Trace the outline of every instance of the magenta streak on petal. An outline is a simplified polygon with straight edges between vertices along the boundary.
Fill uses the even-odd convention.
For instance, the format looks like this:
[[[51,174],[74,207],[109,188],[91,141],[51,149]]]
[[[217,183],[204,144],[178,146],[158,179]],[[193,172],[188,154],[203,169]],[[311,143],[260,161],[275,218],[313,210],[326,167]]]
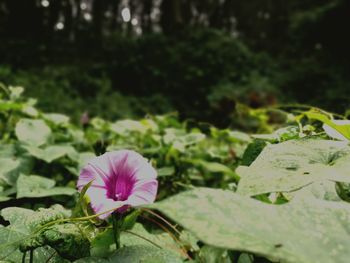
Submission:
[[[110,166],[112,169],[112,176],[109,177],[109,180],[107,184],[107,197],[116,201],[124,201],[127,197],[128,194],[126,190],[129,182],[127,177],[128,175],[128,168],[126,165],[126,163],[128,155],[126,153],[125,155],[121,160],[119,159],[113,166],[113,163],[109,156],[107,156],[108,161]]]

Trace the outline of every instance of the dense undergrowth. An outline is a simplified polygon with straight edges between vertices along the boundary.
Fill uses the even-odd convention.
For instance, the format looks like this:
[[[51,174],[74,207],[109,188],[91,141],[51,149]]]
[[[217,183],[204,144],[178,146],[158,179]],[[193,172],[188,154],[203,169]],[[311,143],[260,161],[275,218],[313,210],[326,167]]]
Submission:
[[[282,45],[279,52],[269,52],[252,48],[241,38],[235,38],[221,31],[210,29],[190,28],[176,35],[156,34],[146,34],[141,37],[135,37],[113,34],[105,38],[99,47],[91,46],[88,39],[81,40],[81,45],[64,42],[52,43],[14,40],[0,42],[0,50],[3,54],[0,69],[0,81],[8,85],[17,85],[26,87],[25,95],[39,99],[38,106],[45,111],[65,113],[77,120],[83,112],[88,111],[91,115],[109,119],[126,118],[140,118],[146,114],[162,114],[173,111],[181,113],[180,119],[192,119],[209,122],[221,127],[227,127],[236,120],[230,114],[236,110],[236,102],[247,104],[254,108],[264,107],[281,103],[290,103],[297,102],[316,106],[340,113],[347,109],[350,101],[348,94],[349,86],[348,68],[347,64],[335,65],[328,57],[337,60],[335,56],[313,49],[294,50],[295,46]],[[293,39],[287,43],[299,42]]]
[[[349,194],[350,126],[347,122],[333,121],[334,116],[317,109],[300,110],[295,108],[288,111],[266,109],[254,110],[245,109],[246,114],[239,123],[243,127],[254,127],[261,134],[250,134],[229,129],[219,129],[209,124],[190,121],[180,121],[175,114],[149,116],[138,120],[125,119],[110,121],[100,118],[82,118],[80,125],[74,125],[66,115],[43,112],[37,108],[34,100],[22,96],[23,88],[2,86],[0,101],[0,123],[1,137],[0,160],[0,198],[1,216],[0,237],[0,260],[7,262],[24,262],[34,259],[34,262],[209,262],[348,262],[349,253],[346,247],[350,240],[348,222],[350,218]],[[122,248],[115,251],[111,220],[103,221],[94,216],[84,196],[76,191],[76,183],[80,170],[89,159],[108,151],[131,148],[145,156],[157,170],[159,185],[157,200],[150,206],[128,210],[123,222],[121,237]],[[328,136],[343,139],[338,141]]]

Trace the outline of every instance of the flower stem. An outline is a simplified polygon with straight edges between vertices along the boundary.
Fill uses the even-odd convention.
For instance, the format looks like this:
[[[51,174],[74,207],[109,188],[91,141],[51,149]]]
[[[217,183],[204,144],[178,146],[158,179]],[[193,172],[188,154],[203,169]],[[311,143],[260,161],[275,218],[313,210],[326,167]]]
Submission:
[[[25,263],[26,256],[26,252],[27,251],[23,252],[22,259],[22,263]]]
[[[30,258],[29,262],[32,263],[33,263],[34,257],[34,249],[31,249],[30,252]]]
[[[117,251],[120,247],[120,237],[122,222],[122,215],[120,213],[114,212],[112,215],[113,228],[114,232],[114,239]]]

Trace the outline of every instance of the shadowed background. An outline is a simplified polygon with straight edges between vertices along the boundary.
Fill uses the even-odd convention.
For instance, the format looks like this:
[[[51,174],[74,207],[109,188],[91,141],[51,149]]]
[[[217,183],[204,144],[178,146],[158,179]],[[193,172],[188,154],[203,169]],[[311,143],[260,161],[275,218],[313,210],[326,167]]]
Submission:
[[[112,119],[122,117],[138,117],[150,113],[164,113],[177,110],[182,118],[192,118],[202,121],[208,121],[220,126],[229,126],[240,102],[254,108],[282,103],[299,103],[312,104],[335,112],[344,113],[350,104],[350,50],[350,42],[346,27],[350,24],[350,2],[345,0],[252,0],[248,1],[236,0],[30,0],[0,0],[0,81],[8,85],[23,85],[27,95],[39,98],[39,105],[43,110],[67,113],[77,119],[86,111],[92,116],[99,116]]]

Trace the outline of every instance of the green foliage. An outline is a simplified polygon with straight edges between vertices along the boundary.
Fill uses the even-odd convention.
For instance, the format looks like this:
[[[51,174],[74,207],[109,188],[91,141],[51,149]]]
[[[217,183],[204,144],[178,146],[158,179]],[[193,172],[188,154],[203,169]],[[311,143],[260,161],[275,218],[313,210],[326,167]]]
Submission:
[[[39,146],[44,144],[48,141],[51,134],[51,129],[46,125],[44,121],[40,120],[22,119],[21,118],[16,125],[15,132],[18,139],[20,141],[26,144],[34,145],[35,146]]]
[[[287,204],[278,206],[270,204],[265,204],[259,201],[228,191],[204,188],[197,188],[153,205],[152,207],[159,210],[192,232],[201,240],[207,244],[218,248],[246,251],[265,256],[273,261],[292,262],[312,262],[317,258],[317,262],[348,262],[349,252],[344,245],[350,240],[347,223],[350,217],[350,208],[349,203],[318,200],[314,198],[298,199]],[[300,242],[300,237],[307,237],[306,242]]]
[[[126,247],[140,245],[144,246],[148,246],[156,248],[160,248],[170,253],[179,257],[183,257],[183,253],[180,246],[176,243],[168,233],[155,231],[149,232],[144,228],[142,224],[136,223],[131,229],[125,230],[121,235],[121,245]],[[106,257],[108,255],[112,255],[115,249],[112,229],[108,229],[96,236],[94,240],[91,245],[91,255],[94,256]]]
[[[350,178],[348,175],[350,152],[350,148],[347,143],[327,140],[307,139],[292,140],[278,144],[267,146],[254,162],[248,167],[241,166],[237,169],[237,173],[242,176],[238,188],[238,193],[251,196],[265,193],[278,192],[288,192],[296,190],[318,181],[328,180],[342,182],[350,182]]]
[[[181,259],[175,256],[171,253],[165,251],[151,246],[143,245],[135,245],[133,246],[123,247],[112,255],[106,259],[102,258],[93,257],[89,258],[83,258],[79,260],[75,261],[75,263],[82,263],[97,262],[106,263],[110,262],[123,263],[135,262],[156,263],[179,263],[183,262]]]
[[[56,182],[54,180],[40,176],[32,175],[27,176],[22,174],[19,177],[16,182],[17,194],[16,198],[31,197],[31,198],[40,197],[52,196],[59,195],[73,195],[75,192],[75,190],[69,187],[54,187]]]
[[[25,96],[31,96],[40,98],[38,106],[48,112],[59,112],[68,114],[76,120],[80,119],[81,115],[85,112],[95,116],[114,118],[120,117],[133,116],[136,112],[133,108],[134,101],[116,91],[112,90],[110,81],[107,77],[106,69],[97,66],[91,67],[80,65],[70,65],[65,66],[53,65],[41,66],[37,68],[16,71],[6,66],[0,66],[0,82],[26,87]]]
[[[255,160],[265,147],[267,145],[266,141],[262,140],[254,140],[253,142],[249,144],[242,158],[242,165],[248,166]]]
[[[91,61],[85,56],[80,58],[81,63],[72,62],[70,57],[66,63],[54,64],[45,62],[37,64],[35,60],[31,67],[16,68],[11,65],[0,65],[0,81],[8,85],[26,86],[26,95],[40,98],[38,104],[41,109],[50,112],[62,112],[68,114],[78,120],[83,113],[88,111],[90,115],[109,119],[139,117],[149,114],[160,114],[177,110],[187,118],[195,118],[199,120],[208,120],[221,126],[228,126],[231,121],[230,117],[235,110],[234,105],[238,99],[254,106],[271,105],[278,94],[272,76],[270,68],[272,64],[268,56],[253,52],[239,39],[235,39],[220,31],[211,29],[188,29],[175,37],[159,34],[150,34],[140,38],[126,37],[116,33],[106,39],[103,52],[98,52]],[[58,53],[59,60],[67,55]],[[222,118],[216,118],[219,113]]]
[[[70,260],[73,260],[85,257],[90,255],[90,245],[89,241],[86,236],[82,235],[82,232],[79,227],[75,224],[71,224],[67,223],[67,224],[54,225],[47,228],[31,239],[27,239],[21,243],[20,248],[21,251],[24,252],[48,245],[48,246],[53,247],[62,258]]]
[[[347,141],[338,141],[330,139],[322,128],[324,123],[346,136],[350,124],[338,125],[333,123],[334,115],[313,109],[301,111],[297,108],[287,112],[277,109],[252,109],[242,106],[243,120],[247,117],[247,125],[264,133],[252,135],[229,129],[219,129],[211,125],[189,121],[180,121],[176,114],[160,115],[150,115],[142,119],[122,119],[111,121],[101,118],[90,118],[80,127],[74,125],[66,115],[43,112],[36,108],[35,102],[22,96],[23,89],[18,87],[4,87],[0,96],[0,143],[0,204],[1,208],[0,227],[0,259],[18,263],[22,260],[38,262],[164,262],[245,263],[282,261],[287,262],[347,262],[349,255],[346,246],[350,239],[346,223],[350,219],[349,193],[349,169],[350,147]],[[158,171],[159,188],[156,203],[148,207],[128,210],[119,221],[121,248],[115,251],[115,243],[111,220],[101,221],[94,216],[84,194],[89,185],[79,195],[75,189],[77,178],[83,166],[94,156],[117,149],[133,149],[145,156]],[[149,209],[160,210],[162,216]],[[299,241],[306,236],[305,242]]]
[[[69,217],[70,212],[59,205],[55,205],[51,208],[45,209],[40,209],[36,212],[28,209],[17,207],[9,207],[1,210],[1,216],[6,220],[10,222],[10,225],[6,227],[0,225],[0,260],[6,259],[15,262],[20,262],[23,254],[18,250],[22,242],[26,243],[35,229],[49,222],[59,219]],[[44,247],[36,249],[34,256],[34,262],[45,262],[50,257],[55,254],[54,250],[46,246]]]

